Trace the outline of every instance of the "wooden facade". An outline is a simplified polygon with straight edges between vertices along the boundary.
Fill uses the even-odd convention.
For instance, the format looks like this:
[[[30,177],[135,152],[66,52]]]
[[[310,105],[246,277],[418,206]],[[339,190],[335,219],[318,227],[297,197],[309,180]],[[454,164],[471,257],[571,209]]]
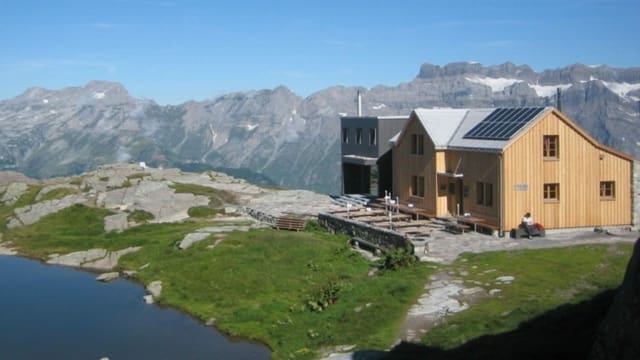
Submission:
[[[394,195],[399,197],[401,203],[410,203],[429,214],[440,216],[469,214],[481,218],[488,224],[506,231],[519,225],[524,213],[531,212],[535,221],[549,229],[632,224],[632,184],[633,158],[598,143],[558,110],[548,108],[500,149],[437,147],[414,112],[396,142],[393,151],[393,173]],[[414,154],[412,140],[413,135],[424,135],[424,154]],[[424,181],[424,196],[416,196],[415,176]]]

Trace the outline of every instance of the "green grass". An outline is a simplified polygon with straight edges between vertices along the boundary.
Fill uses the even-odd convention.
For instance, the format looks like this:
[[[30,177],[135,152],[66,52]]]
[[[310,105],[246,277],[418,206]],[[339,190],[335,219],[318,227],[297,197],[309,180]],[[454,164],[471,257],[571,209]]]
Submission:
[[[236,196],[232,193],[227,191],[204,186],[194,184],[180,183],[175,183],[170,185],[171,188],[175,190],[176,193],[190,193],[196,195],[200,195],[209,197],[210,201],[210,206],[215,207],[219,207],[225,204],[237,204]]]
[[[215,318],[220,329],[232,335],[259,340],[271,347],[275,359],[308,359],[316,357],[321,348],[347,344],[357,344],[357,349],[388,348],[396,338],[398,329],[408,309],[419,295],[431,270],[422,264],[373,276],[367,276],[372,264],[347,248],[346,238],[317,231],[303,232],[290,232],[268,229],[232,233],[212,251],[205,248],[215,240],[205,240],[186,250],[180,250],[175,246],[186,234],[211,222],[188,222],[177,224],[148,224],[126,230],[120,233],[104,233],[103,219],[109,211],[77,205],[44,217],[39,223],[7,231],[4,237],[17,245],[21,254],[45,259],[50,253],[65,253],[98,247],[112,250],[141,245],[141,251],[122,257],[119,268],[137,270],[144,264],[151,264],[139,272],[138,280],[145,284],[155,280],[163,280],[162,304],[177,307],[203,320]],[[340,283],[336,301],[320,312],[310,310],[307,303],[331,283]]]
[[[195,207],[192,207],[188,209],[188,214],[190,217],[201,218],[205,218],[213,216],[219,214],[224,214],[224,209],[215,209],[211,207],[205,206],[199,206]]]
[[[69,195],[76,194],[78,194],[80,191],[76,189],[70,188],[57,188],[48,192],[41,197],[40,201],[45,201],[57,199],[61,199]]]
[[[79,186],[83,183],[84,179],[83,177],[75,177],[69,181],[69,184]]]
[[[135,210],[127,216],[127,220],[136,222],[137,223],[145,223],[149,221],[154,219],[155,217],[152,213],[142,210]]]
[[[147,176],[150,176],[151,174],[147,172],[144,172],[140,173],[134,173],[130,175],[127,176],[127,179],[130,180],[137,179],[141,179]]]
[[[264,342],[273,348],[275,358],[313,358],[321,348],[343,344],[356,344],[360,349],[388,348],[397,335],[398,328],[410,306],[420,294],[429,270],[423,265],[387,272],[380,276],[368,277],[371,264],[345,247],[346,238],[320,233],[299,233],[270,230],[258,230],[247,233],[234,233],[210,252],[205,248],[210,242],[204,241],[185,251],[178,250],[171,244],[144,249],[123,259],[121,266],[134,269],[150,261],[150,266],[139,273],[140,279],[146,283],[159,279],[163,281],[162,303],[178,307],[204,320],[213,317],[217,319],[217,326],[232,335],[253,338]],[[336,302],[320,312],[309,310],[308,303],[325,287],[334,282],[341,284]]]
[[[484,335],[501,333],[517,329],[519,324],[568,303],[574,304],[591,298],[602,291],[617,287],[621,282],[633,248],[630,244],[618,244],[614,245],[590,245],[551,249],[494,252],[481,254],[464,254],[450,267],[453,272],[467,271],[469,275],[465,277],[467,287],[481,286],[486,290],[501,289],[501,294],[482,300],[468,310],[452,316],[443,324],[432,329],[423,339],[423,344],[448,349],[458,346],[474,338]],[[506,285],[498,285],[494,279],[506,275],[515,276],[513,283]]]
[[[45,260],[50,253],[65,253],[99,247],[109,250],[117,250],[131,246],[142,246],[164,241],[176,242],[189,232],[197,228],[202,227],[201,223],[146,225],[139,226],[120,233],[104,233],[104,217],[113,214],[108,210],[86,207],[82,205],[74,205],[55,213],[49,214],[33,225],[16,228],[9,230],[5,233],[5,239],[12,241],[20,248],[20,254]]]

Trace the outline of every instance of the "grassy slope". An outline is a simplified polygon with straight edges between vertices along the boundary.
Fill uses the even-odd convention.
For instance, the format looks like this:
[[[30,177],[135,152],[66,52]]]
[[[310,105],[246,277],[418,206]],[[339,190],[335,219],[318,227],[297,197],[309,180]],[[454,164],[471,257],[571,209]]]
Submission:
[[[6,231],[4,237],[20,246],[22,254],[44,258],[51,253],[62,253],[99,247],[115,250],[134,245],[144,246],[142,251],[123,257],[121,268],[136,269],[147,263],[151,264],[138,274],[142,283],[161,279],[165,288],[160,302],[180,308],[202,319],[216,318],[219,328],[235,335],[262,340],[272,348],[276,358],[311,358],[323,347],[344,344],[357,344],[359,348],[387,348],[394,339],[406,311],[420,293],[430,271],[423,265],[369,277],[370,264],[345,248],[346,238],[319,232],[295,233],[263,230],[232,234],[212,251],[205,248],[215,240],[204,241],[185,251],[178,250],[175,245],[186,233],[210,223],[190,222],[180,224],[146,225],[118,233],[103,233],[103,218],[110,212],[77,205],[46,217],[34,225]],[[520,323],[568,302],[575,303],[619,284],[631,251],[631,245],[593,246],[464,255],[447,270],[457,273],[467,271],[467,286],[503,289],[500,295],[483,300],[469,310],[449,318],[447,322],[434,329],[423,339],[424,343],[434,347],[452,348],[480,335],[493,334],[515,329]],[[342,284],[338,301],[323,312],[311,312],[305,304],[330,282]],[[32,187],[13,208],[0,206],[0,218],[6,218],[15,208],[32,202],[40,188]],[[514,275],[516,279],[511,285],[496,285],[495,278],[504,275]]]
[[[632,244],[620,244],[618,245],[593,245],[551,249],[494,252],[481,254],[464,254],[451,267],[454,272],[466,271],[470,274],[465,277],[468,287],[480,286],[486,289],[502,289],[501,294],[483,300],[468,310],[451,317],[446,322],[430,331],[422,340],[426,345],[448,349],[458,346],[469,340],[483,335],[500,333],[516,329],[521,322],[533,318],[567,303],[576,303],[586,300],[607,289],[615,288],[620,284],[632,250]],[[498,285],[494,279],[506,275],[515,276],[515,281],[508,285]]]
[[[187,233],[206,224],[201,222],[188,222],[181,224],[145,225],[117,233],[103,233],[103,218],[110,212],[77,205],[48,216],[33,225],[7,231],[5,237],[20,247],[21,254],[43,258],[52,253],[64,253],[98,247],[115,250],[130,246],[143,246],[142,250],[121,259],[120,266],[125,269],[136,269],[147,263],[151,264],[139,272],[139,278],[144,284],[154,280],[163,280],[162,303],[180,308],[202,319],[216,318],[219,327],[230,334],[261,340],[273,348],[275,358],[313,358],[322,347],[356,343],[359,348],[388,348],[397,336],[397,330],[408,308],[419,295],[429,270],[422,265],[369,277],[370,263],[346,248],[346,238],[314,231],[296,233],[271,230],[257,230],[246,233],[232,233],[212,251],[205,248],[215,240],[204,241],[184,251],[178,250],[176,244]],[[308,309],[307,302],[316,298],[319,291],[331,282],[342,284],[338,301],[323,312],[314,312]]]

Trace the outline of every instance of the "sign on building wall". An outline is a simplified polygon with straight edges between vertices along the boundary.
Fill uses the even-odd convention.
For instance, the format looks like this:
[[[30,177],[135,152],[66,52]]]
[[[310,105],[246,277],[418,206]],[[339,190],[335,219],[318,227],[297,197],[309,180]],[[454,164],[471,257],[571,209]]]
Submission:
[[[516,184],[515,186],[515,190],[518,191],[528,191],[528,184]]]

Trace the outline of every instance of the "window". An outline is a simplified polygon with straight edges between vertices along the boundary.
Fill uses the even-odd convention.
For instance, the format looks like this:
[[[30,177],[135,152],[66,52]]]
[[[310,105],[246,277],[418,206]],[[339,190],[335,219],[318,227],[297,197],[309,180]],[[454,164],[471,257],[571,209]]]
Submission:
[[[349,143],[349,129],[345,127],[346,128],[342,128],[342,143],[346,144]]]
[[[557,135],[544,135],[543,138],[543,157],[547,159],[557,159],[559,151],[558,143],[559,145],[559,139]]]
[[[489,207],[493,206],[493,187],[492,183],[476,182],[476,204],[485,206]]]
[[[559,184],[557,183],[551,183],[549,184],[544,184],[544,200],[550,202],[559,201]]]
[[[614,199],[615,197],[615,182],[611,181],[604,181],[600,182],[600,198],[603,200]]]
[[[362,139],[363,133],[362,128],[357,128],[356,131],[356,143],[358,144],[362,144]]]
[[[424,197],[424,177],[420,176],[415,176],[415,175],[411,177],[411,196]]]
[[[484,187],[482,182],[477,182],[476,185],[476,193],[477,197],[476,204],[478,205],[482,205],[484,202]]]
[[[424,135],[420,134],[412,134],[411,143],[411,154],[414,155],[423,155],[424,153]]]
[[[376,135],[376,129],[374,128],[370,128],[369,131],[369,145],[374,146],[377,144]]]
[[[489,207],[493,206],[493,188],[491,183],[485,183],[485,199],[484,205],[488,207]]]

